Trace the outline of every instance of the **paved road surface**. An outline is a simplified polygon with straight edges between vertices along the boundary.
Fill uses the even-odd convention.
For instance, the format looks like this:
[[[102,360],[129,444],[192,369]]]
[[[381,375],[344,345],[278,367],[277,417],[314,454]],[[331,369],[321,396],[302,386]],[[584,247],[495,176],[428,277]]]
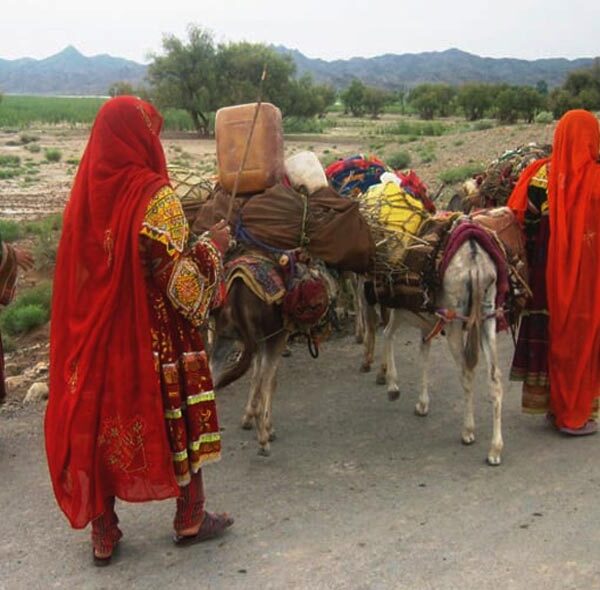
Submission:
[[[119,559],[106,569],[92,568],[88,531],[71,531],[54,503],[46,470],[41,426],[44,408],[5,408],[0,414],[0,588],[244,589],[462,589],[600,589],[599,437],[571,440],[550,431],[540,419],[520,415],[518,387],[505,382],[504,465],[494,469],[484,463],[491,430],[491,411],[481,370],[476,410],[478,441],[470,448],[459,444],[462,402],[458,380],[443,341],[433,344],[432,409],[428,419],[412,415],[418,383],[416,332],[408,331],[400,336],[397,351],[404,392],[399,402],[389,403],[384,389],[374,385],[374,375],[358,374],[360,351],[348,336],[327,344],[319,361],[312,361],[300,344],[284,362],[274,411],[279,438],[269,459],[257,457],[254,436],[238,428],[247,388],[247,379],[222,392],[219,399],[224,438],[223,461],[204,470],[209,509],[231,511],[237,519],[234,528],[222,540],[184,549],[175,548],[170,541],[173,502],[118,506],[125,535]],[[501,336],[502,366],[506,374],[512,347],[509,337]]]

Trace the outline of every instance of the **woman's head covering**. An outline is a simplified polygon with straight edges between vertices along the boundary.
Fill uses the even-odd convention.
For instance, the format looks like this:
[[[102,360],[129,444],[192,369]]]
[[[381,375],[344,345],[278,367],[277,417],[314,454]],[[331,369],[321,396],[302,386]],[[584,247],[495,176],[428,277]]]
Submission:
[[[97,115],[64,213],[63,230],[57,256],[52,307],[50,361],[50,394],[46,417],[46,446],[51,477],[58,502],[74,527],[81,528],[103,511],[105,497],[116,496],[133,502],[177,495],[164,426],[161,396],[153,359],[145,282],[138,245],[140,227],[150,198],[162,187],[169,183],[164,154],[158,135],[162,125],[162,118],[153,106],[135,97],[117,97],[106,102]]]
[[[571,110],[563,116],[556,127],[551,158],[535,162],[525,170],[509,199],[508,205],[523,219],[527,206],[527,190],[531,179],[542,165],[549,162],[548,193],[550,228],[546,274],[550,333],[549,362],[552,408],[557,418],[558,426],[577,428],[585,424],[590,415],[594,398],[600,396],[600,314],[597,309],[600,298],[600,166],[598,162],[600,143],[600,129],[598,121],[592,113],[584,110]]]

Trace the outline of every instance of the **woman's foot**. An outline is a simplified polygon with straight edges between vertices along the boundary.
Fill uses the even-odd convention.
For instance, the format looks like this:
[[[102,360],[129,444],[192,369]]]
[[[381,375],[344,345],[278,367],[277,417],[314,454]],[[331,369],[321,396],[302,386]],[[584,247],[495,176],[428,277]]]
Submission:
[[[93,552],[92,556],[94,565],[98,567],[103,567],[109,565],[119,546],[119,542],[123,535],[119,528],[117,526],[112,533],[112,538],[110,541],[105,540],[93,542]]]
[[[591,435],[597,433],[598,429],[598,423],[594,420],[588,420],[583,426],[575,429],[566,427],[559,427],[559,432],[572,436],[584,436]]]
[[[177,531],[173,537],[174,543],[179,546],[185,546],[194,544],[218,537],[224,533],[226,529],[233,525],[234,519],[226,513],[218,513],[216,514],[205,511],[203,519],[200,525],[196,528],[190,528]]]

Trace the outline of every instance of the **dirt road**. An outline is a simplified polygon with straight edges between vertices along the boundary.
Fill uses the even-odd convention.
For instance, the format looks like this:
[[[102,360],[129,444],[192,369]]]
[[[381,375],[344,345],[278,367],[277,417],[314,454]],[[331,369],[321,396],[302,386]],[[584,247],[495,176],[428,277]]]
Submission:
[[[491,430],[491,407],[485,400],[484,371],[480,372],[476,410],[478,441],[470,448],[459,443],[462,403],[459,383],[443,341],[435,342],[432,352],[432,412],[425,420],[412,414],[419,381],[415,332],[407,330],[400,336],[397,350],[403,393],[399,402],[389,403],[384,390],[374,384],[374,376],[358,373],[360,351],[349,336],[329,342],[318,361],[310,360],[302,345],[295,346],[292,358],[284,360],[274,409],[278,436],[271,458],[259,458],[253,435],[238,428],[247,388],[246,379],[221,392],[218,398],[225,442],[222,462],[204,469],[209,509],[231,511],[237,519],[234,528],[222,540],[185,549],[175,548],[169,539],[173,502],[118,506],[125,537],[119,557],[111,567],[102,570],[92,567],[88,531],[71,531],[54,503],[46,470],[42,434],[43,407],[7,407],[0,412],[0,589],[70,588],[327,589],[574,589],[600,588],[599,534],[597,501],[600,481],[598,454],[599,437],[571,440],[552,432],[540,419],[520,415],[518,388],[505,382],[504,465],[493,469],[484,463]],[[505,334],[501,339],[502,367],[506,373],[513,344]]]

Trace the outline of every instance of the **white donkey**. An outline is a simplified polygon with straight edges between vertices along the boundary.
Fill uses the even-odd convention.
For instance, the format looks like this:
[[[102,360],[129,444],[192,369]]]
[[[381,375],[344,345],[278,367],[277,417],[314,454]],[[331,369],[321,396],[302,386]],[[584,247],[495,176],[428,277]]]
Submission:
[[[421,329],[422,384],[421,391],[415,410],[417,415],[425,416],[429,413],[430,400],[428,386],[428,359],[432,334],[443,325],[451,353],[461,372],[461,381],[465,397],[464,417],[461,436],[464,444],[469,445],[475,441],[475,426],[473,410],[473,389],[474,371],[478,362],[480,346],[483,350],[489,369],[488,376],[493,409],[493,433],[487,460],[490,465],[500,465],[503,446],[501,426],[501,415],[503,391],[501,383],[501,373],[498,367],[496,341],[496,308],[497,272],[495,264],[485,250],[475,240],[468,240],[454,254],[446,270],[441,290],[435,294],[435,307],[440,310],[440,316],[429,314],[417,314],[401,309],[393,309],[384,332],[384,359],[378,378],[378,383],[386,383],[390,400],[398,399],[400,393],[393,346],[395,334],[403,319]],[[376,325],[376,316],[371,308],[367,313],[366,356],[371,355]],[[361,370],[368,370],[370,361],[367,357]]]

